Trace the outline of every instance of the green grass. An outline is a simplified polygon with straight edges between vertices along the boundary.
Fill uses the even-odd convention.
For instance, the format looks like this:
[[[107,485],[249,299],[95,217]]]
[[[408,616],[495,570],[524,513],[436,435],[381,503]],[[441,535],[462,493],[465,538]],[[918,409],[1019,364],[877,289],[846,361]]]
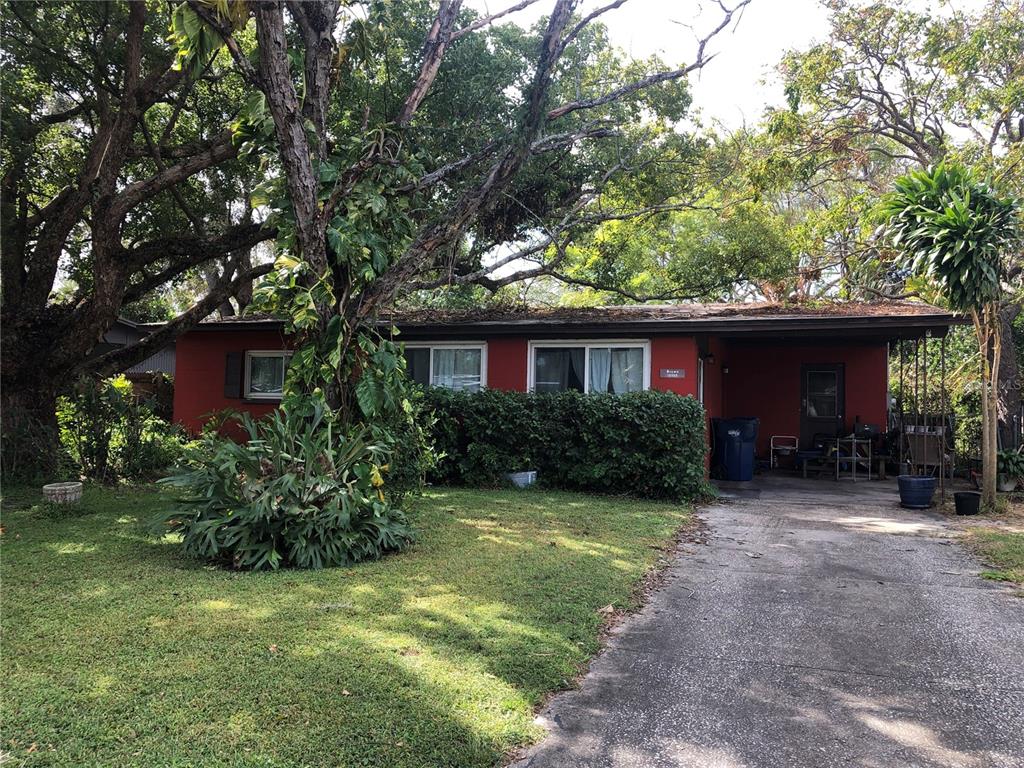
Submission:
[[[174,541],[149,535],[144,525],[168,500],[152,490],[87,488],[80,510],[69,514],[38,504],[38,492],[18,489],[5,493],[2,540],[4,750],[17,766],[484,766],[498,765],[508,752],[541,736],[533,710],[547,692],[569,685],[581,666],[598,648],[603,605],[628,606],[639,581],[688,512],[678,506],[559,493],[437,490],[414,503],[412,516],[421,538],[412,550],[379,562],[316,572],[240,573],[218,570],[183,557]]]
[[[1001,531],[978,527],[970,530],[970,540],[973,548],[993,569],[981,571],[981,576],[988,579],[1013,582],[1024,584],[1024,533]]]

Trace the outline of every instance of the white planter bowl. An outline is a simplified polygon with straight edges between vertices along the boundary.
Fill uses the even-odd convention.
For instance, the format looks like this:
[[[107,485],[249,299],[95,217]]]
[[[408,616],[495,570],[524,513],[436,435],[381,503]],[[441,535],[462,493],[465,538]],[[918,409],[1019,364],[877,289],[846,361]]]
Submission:
[[[83,485],[81,482],[73,481],[71,482],[61,482],[48,484],[43,486],[43,494],[45,499],[49,502],[57,504],[74,504],[80,502],[82,495]]]
[[[1018,482],[1016,477],[997,476],[997,487],[1000,492],[1012,492],[1017,488]]]
[[[511,484],[518,488],[525,488],[535,484],[537,480],[537,471],[524,471],[522,472],[510,472],[505,475]]]

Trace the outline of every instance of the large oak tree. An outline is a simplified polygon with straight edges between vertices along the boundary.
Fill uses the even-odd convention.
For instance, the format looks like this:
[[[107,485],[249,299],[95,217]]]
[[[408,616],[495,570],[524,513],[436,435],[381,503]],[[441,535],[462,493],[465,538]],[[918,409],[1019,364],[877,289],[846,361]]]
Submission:
[[[166,43],[169,14],[157,3],[4,3],[2,13],[3,59],[2,254],[2,405],[5,439],[37,440],[43,465],[54,457],[56,395],[80,372],[112,373],[141,360],[206,315],[271,267],[251,264],[250,249],[275,233],[245,216],[245,189],[255,178],[235,159],[238,151],[227,126],[243,95],[234,74],[207,61],[195,71],[175,68],[175,53]],[[101,357],[89,355],[124,308],[203,265],[213,265],[209,291],[144,342]]]

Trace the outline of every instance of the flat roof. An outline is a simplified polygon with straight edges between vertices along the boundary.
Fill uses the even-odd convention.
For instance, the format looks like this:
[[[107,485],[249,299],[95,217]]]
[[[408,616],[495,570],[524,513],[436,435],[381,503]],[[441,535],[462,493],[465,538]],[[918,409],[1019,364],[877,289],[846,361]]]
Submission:
[[[566,307],[540,308],[510,307],[484,308],[461,311],[426,309],[382,313],[378,323],[397,327],[404,339],[506,336],[565,337],[572,334],[608,337],[612,335],[713,334],[731,337],[826,336],[853,337],[909,337],[947,334],[949,326],[964,323],[966,319],[922,302],[906,301],[880,301],[876,302],[819,302],[799,304],[769,302],[614,306],[578,308]],[[280,329],[281,320],[264,316],[243,316],[202,322],[196,330]]]

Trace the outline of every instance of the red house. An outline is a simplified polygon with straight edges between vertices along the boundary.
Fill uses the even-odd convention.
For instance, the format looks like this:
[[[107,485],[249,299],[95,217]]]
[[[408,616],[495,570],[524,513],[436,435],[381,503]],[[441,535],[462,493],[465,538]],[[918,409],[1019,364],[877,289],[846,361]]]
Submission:
[[[766,455],[772,435],[795,436],[805,445],[818,433],[838,434],[858,423],[886,426],[888,409],[888,346],[892,340],[944,336],[957,320],[951,314],[922,303],[880,302],[793,306],[768,303],[641,306],[453,313],[421,310],[385,319],[399,331],[398,340],[404,342],[410,376],[419,383],[463,389],[493,388],[536,391],[626,392],[650,388],[697,397],[711,417],[755,416],[761,420],[757,454]],[[178,339],[173,417],[193,432],[200,429],[208,414],[226,407],[261,415],[274,408],[280,397],[289,348],[279,320],[238,318],[204,323]]]

